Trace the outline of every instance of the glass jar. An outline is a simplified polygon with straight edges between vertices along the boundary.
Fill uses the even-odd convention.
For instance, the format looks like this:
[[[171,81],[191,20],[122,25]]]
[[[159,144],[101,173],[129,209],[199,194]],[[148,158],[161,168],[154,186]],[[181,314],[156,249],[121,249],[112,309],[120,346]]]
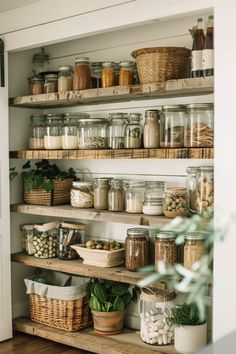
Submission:
[[[207,247],[205,243],[206,237],[206,233],[202,232],[194,232],[190,233],[185,236],[184,255],[184,267],[188,269],[192,269],[194,263],[198,261],[206,254],[207,254]]]
[[[160,139],[160,146],[163,148],[179,148],[184,147],[184,134],[185,112],[185,106],[181,105],[167,105],[163,107],[160,123],[161,134]]]
[[[126,194],[125,198],[126,198],[125,202],[126,206],[126,212],[131,213],[142,213],[143,207],[144,196],[145,188],[145,182],[141,181],[127,181],[127,185]]]
[[[58,82],[58,92],[63,92],[73,90],[73,68],[69,65],[63,65],[59,67]]]
[[[46,117],[45,115],[41,114],[32,114],[31,117],[30,131],[29,148],[30,149],[34,150],[39,149],[44,149],[44,128]]]
[[[80,114],[74,113],[66,113],[63,121],[62,130],[62,149],[77,149],[78,147],[78,120],[80,116]]]
[[[189,201],[188,196],[187,189],[180,187],[170,187],[172,188],[167,188],[164,194],[164,199],[163,208],[164,214],[166,217],[173,218],[177,216],[187,216],[189,212]]]
[[[162,215],[163,213],[163,199],[165,183],[161,181],[148,181],[150,182],[146,182],[146,187],[144,197],[143,210],[143,214],[150,215]]]
[[[129,116],[129,122],[125,130],[125,134],[124,147],[126,148],[133,149],[140,148],[142,147],[143,139],[143,130],[142,126],[140,122],[142,118],[142,115],[138,113],[131,113]]]
[[[31,79],[31,88],[32,92],[31,90],[32,95],[36,95],[43,94],[44,90],[44,78],[40,76],[33,76]]]
[[[45,53],[44,54],[44,50],[42,47],[42,51],[33,55],[32,62],[32,68],[33,72],[37,75],[41,73],[48,72],[49,70],[49,55]]]
[[[120,68],[119,73],[119,86],[124,86],[133,85],[134,81],[134,74],[133,69],[132,62],[128,61],[121,61],[119,64]]]
[[[44,134],[44,148],[47,149],[61,149],[62,147],[62,141],[61,130],[64,117],[64,114],[56,113],[54,114],[47,114],[45,125]]]
[[[108,208],[108,194],[110,187],[110,178],[97,178],[95,179],[94,194],[94,208],[100,210],[107,210]]]
[[[73,89],[76,90],[80,90],[89,89],[90,87],[91,74],[89,64],[89,58],[85,57],[77,57],[79,58],[75,58],[75,62],[73,78]]]
[[[197,213],[201,215],[209,215],[213,214],[214,208],[214,171],[213,166],[204,166],[199,168],[197,175],[197,200],[196,198]]]
[[[58,223],[52,222],[53,223],[49,223],[41,225],[35,225],[35,229],[34,233],[33,242],[34,250],[33,248],[34,253],[33,255],[37,258],[52,258],[57,257],[57,246],[58,228],[57,230]]]
[[[125,242],[125,265],[128,270],[133,271],[137,271],[141,268],[149,264],[149,248],[150,244],[149,233],[148,229],[142,228],[131,228],[127,230],[127,236]]]
[[[128,121],[127,114],[123,113],[110,113],[109,115],[108,128],[108,148],[117,149],[123,149],[124,147],[124,142],[125,130],[128,123]]]
[[[196,180],[198,169],[198,167],[188,167],[187,170],[186,185],[188,193],[189,203],[190,210],[192,213],[196,213],[197,209],[196,202],[197,197],[196,195],[197,193]]]
[[[174,326],[168,323],[168,318],[171,314],[172,310],[175,306],[174,301],[176,295],[174,291],[168,290],[163,290],[151,286],[142,288],[139,305],[140,323],[140,334],[142,341],[148,344],[153,345],[165,345],[170,344],[174,342]]]
[[[190,104],[186,106],[188,115],[186,121],[185,126],[184,147],[213,147],[214,143],[214,118],[213,103],[193,103],[195,104]]]
[[[120,180],[115,179],[111,180],[111,187],[108,194],[108,210],[113,211],[124,211],[125,209],[125,192],[123,188],[123,181],[121,180]]]
[[[58,75],[56,74],[49,74],[45,76],[44,91],[44,93],[53,93],[58,91]]]
[[[106,149],[107,147],[107,119],[99,118],[87,118],[85,119],[80,119],[79,121],[78,132],[78,145],[79,149],[95,149],[93,150],[102,149]]]
[[[22,232],[22,248],[25,253],[29,255],[33,255],[34,253],[33,239],[34,235],[34,224],[24,224],[20,226],[20,228]]]
[[[175,242],[177,235],[174,231],[161,231],[163,232],[159,232],[156,236],[155,245],[155,271],[158,272],[158,262],[161,261],[167,266],[170,265],[174,265],[178,260],[178,251],[177,246]]]
[[[85,225],[83,224],[75,224],[64,222],[60,224],[58,231],[58,258],[64,260],[69,260],[78,259],[79,257],[78,253],[72,248],[70,247],[71,245],[80,244],[84,244],[84,239]]]
[[[103,88],[115,86],[116,82],[115,83],[115,78],[114,63],[112,62],[103,62],[102,65],[102,86]]]
[[[72,181],[72,186],[70,198],[71,198],[71,204],[73,207],[82,208],[92,208],[94,205],[94,193],[93,182],[89,182],[85,181],[81,182],[82,181],[74,181],[73,183]]]
[[[30,77],[26,80],[28,80],[28,95],[32,95],[33,94],[32,91],[32,77]]]
[[[160,121],[161,111],[157,110],[148,110],[146,111],[145,112],[145,121],[143,135],[143,142],[144,148],[156,148],[160,147]]]
[[[92,62],[91,64],[90,62],[91,78],[91,88],[101,88],[102,86],[102,78],[101,80],[102,74],[102,62]]]

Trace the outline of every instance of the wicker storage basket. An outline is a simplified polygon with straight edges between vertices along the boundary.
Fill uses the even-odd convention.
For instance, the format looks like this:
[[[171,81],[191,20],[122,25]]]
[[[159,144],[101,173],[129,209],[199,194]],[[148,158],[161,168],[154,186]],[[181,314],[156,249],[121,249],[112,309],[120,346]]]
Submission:
[[[136,60],[138,73],[141,84],[156,82],[162,82],[173,79],[178,79],[183,78],[188,64],[188,59],[191,53],[189,49],[182,47],[154,47],[152,48],[147,48],[135,50],[131,54]]]

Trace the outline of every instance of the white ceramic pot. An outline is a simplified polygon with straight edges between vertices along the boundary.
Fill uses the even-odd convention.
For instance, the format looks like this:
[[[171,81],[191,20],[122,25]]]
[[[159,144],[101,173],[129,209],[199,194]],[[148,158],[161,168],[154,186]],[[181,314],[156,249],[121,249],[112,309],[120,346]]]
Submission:
[[[191,354],[195,353],[202,348],[207,345],[207,324],[205,323],[201,325],[191,326],[175,327],[175,348],[178,352],[186,354]]]

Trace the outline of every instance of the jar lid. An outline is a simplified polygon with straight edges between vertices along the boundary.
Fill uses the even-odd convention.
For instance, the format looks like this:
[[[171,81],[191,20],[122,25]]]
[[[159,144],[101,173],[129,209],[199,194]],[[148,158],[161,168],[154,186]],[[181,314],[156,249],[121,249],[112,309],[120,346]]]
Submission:
[[[185,105],[164,105],[162,108],[162,110],[166,110],[173,111],[171,110],[176,111],[185,111],[186,107]]]
[[[35,228],[34,227],[35,224],[24,224],[20,225],[20,227],[21,231],[25,230],[30,231]]]
[[[32,123],[44,124],[46,120],[46,116],[43,114],[33,114],[30,116],[31,122]]]
[[[209,234],[203,231],[202,232],[198,231],[200,232],[195,232],[187,233],[189,234],[185,235],[185,239],[188,240],[205,240],[207,237],[208,235]]]
[[[77,63],[82,64],[84,63],[87,64],[89,63],[89,58],[87,57],[76,57],[75,60],[76,65]]]
[[[138,113],[130,113],[129,115],[129,119],[130,121],[135,120],[141,120],[142,118],[142,114]]]
[[[156,239],[160,239],[161,241],[161,239],[166,240],[172,240],[176,239],[177,235],[178,234],[174,231],[160,231],[160,232],[156,234]]]
[[[129,180],[130,181],[126,180],[125,183],[128,184],[129,187],[138,188],[145,188],[145,182],[143,181]]]
[[[102,66],[102,62],[90,62],[89,66],[90,64],[90,67],[97,69],[95,68],[101,68]]]
[[[168,302],[175,299],[176,298],[176,294],[174,291],[167,289],[165,290],[153,287],[154,286],[148,286],[150,287],[146,287],[142,288],[142,291],[140,297],[143,301],[150,302]]]
[[[109,67],[110,68],[114,66],[116,64],[113,62],[103,62],[102,65],[102,67]]]
[[[187,189],[182,187],[169,187],[167,189],[166,187],[166,191],[169,193],[178,194],[185,194],[187,191]]]
[[[31,83],[35,83],[39,82],[40,83],[44,83],[44,78],[40,76],[35,75],[35,77],[34,75],[31,79]]]
[[[200,166],[199,169],[200,172],[204,171],[205,172],[213,172],[214,171],[214,167],[212,166]]]
[[[186,108],[189,109],[204,109],[202,110],[211,109],[211,111],[214,107],[214,104],[212,103],[194,103],[186,105]]]
[[[133,67],[132,61],[126,60],[122,61],[119,62],[120,67],[124,67],[131,68]]]
[[[56,80],[58,79],[58,74],[48,74],[45,76],[45,80],[51,79]]]
[[[71,124],[73,123],[78,124],[78,121],[82,119],[86,119],[89,118],[89,114],[84,113],[80,112],[82,113],[72,113],[68,112],[64,114],[64,124],[69,123],[67,124]]]
[[[101,183],[102,184],[106,184],[110,183],[110,181],[114,178],[106,177],[99,177],[95,178],[95,181]]]
[[[81,119],[80,118],[79,123],[106,123],[109,121],[105,118],[83,118],[85,119]]]
[[[48,115],[47,113],[46,119],[49,120],[53,119],[54,121],[54,119],[57,120],[62,120],[64,118],[64,114],[62,113],[49,113]]]
[[[146,184],[146,188],[157,189],[164,189],[165,187],[165,182],[163,181],[146,181],[145,184]]]
[[[118,119],[128,119],[128,117],[127,113],[119,112],[115,112],[117,113],[109,113],[109,120]]]
[[[91,181],[73,181],[72,184],[73,187],[77,188],[85,186],[93,186],[93,182]]]
[[[161,115],[161,110],[146,110],[145,113],[145,118],[152,118],[159,119]]]
[[[72,66],[68,65],[62,65],[60,66],[59,67],[59,71],[68,71],[72,70]]]
[[[48,61],[49,59],[49,55],[45,53],[42,51],[43,52],[35,53],[33,56],[32,61],[34,62],[36,61],[41,62]]]
[[[189,166],[188,168],[187,166],[186,172],[189,173],[197,173],[199,169],[199,167],[197,166]]]
[[[148,236],[149,234],[149,230],[145,228],[130,228],[128,229],[127,230],[127,235],[133,237],[141,237]]]

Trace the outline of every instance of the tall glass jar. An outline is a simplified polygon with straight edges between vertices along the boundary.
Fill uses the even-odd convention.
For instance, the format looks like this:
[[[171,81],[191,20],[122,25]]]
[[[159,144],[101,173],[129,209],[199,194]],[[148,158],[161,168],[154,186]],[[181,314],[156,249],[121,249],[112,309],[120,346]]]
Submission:
[[[66,222],[62,222],[59,226],[58,233],[58,258],[62,260],[69,260],[78,259],[79,257],[78,253],[70,246],[77,244],[83,244],[84,242],[84,235],[85,225],[83,224],[74,224]]]
[[[79,116],[75,113],[66,113],[64,119],[62,127],[62,149],[77,149],[78,145],[77,129]]]
[[[123,188],[123,182],[122,180],[114,179],[112,180],[111,181],[111,187],[108,194],[108,210],[113,211],[124,211],[125,209],[125,192]]]
[[[44,78],[40,76],[33,76],[31,79],[31,91],[32,95],[36,95],[43,94],[44,90]]]
[[[143,214],[150,215],[162,215],[163,213],[163,199],[165,183],[161,181],[150,181],[146,182],[146,187],[144,197],[143,210]]]
[[[22,247],[24,252],[29,255],[33,255],[35,251],[34,250],[33,240],[34,234],[34,224],[24,224],[20,226],[23,236],[22,234]]]
[[[134,74],[133,69],[132,62],[128,61],[121,61],[119,65],[120,65],[119,76],[119,84],[120,86],[124,86],[133,85],[134,81]]]
[[[164,214],[166,217],[173,218],[177,216],[187,216],[189,212],[189,202],[187,190],[186,188],[178,187],[170,187],[172,188],[167,188],[164,194],[164,199],[163,208]]]
[[[44,93],[53,93],[58,91],[58,75],[56,74],[49,74],[45,76],[44,91]]]
[[[179,148],[184,147],[184,134],[185,112],[185,106],[181,105],[167,105],[163,107],[162,114],[160,122],[161,135],[160,140],[160,146],[164,148]]]
[[[197,209],[196,203],[197,195],[196,179],[198,170],[198,167],[192,166],[194,167],[188,167],[187,170],[186,185],[188,193],[189,200],[189,204],[190,210],[192,213],[196,213]]]
[[[62,92],[69,91],[73,89],[73,68],[69,65],[63,65],[59,67],[58,82],[58,92]]]
[[[94,205],[94,189],[93,182],[85,181],[74,181],[73,183],[72,181],[71,198],[71,204],[73,207],[82,208],[92,208]]]
[[[143,142],[144,148],[158,148],[160,145],[160,121],[161,111],[157,110],[148,110],[146,111],[145,112],[145,120],[143,136]]]
[[[124,147],[124,142],[125,130],[128,123],[128,119],[126,113],[122,113],[118,112],[120,113],[110,113],[109,115],[108,128],[108,148],[117,149],[123,149]]]
[[[192,269],[193,264],[198,261],[206,254],[207,254],[207,247],[205,242],[206,240],[206,233],[202,232],[191,232],[193,233],[189,233],[185,236],[184,255],[184,267],[188,269]]]
[[[125,130],[125,135],[124,146],[125,148],[132,149],[141,148],[143,144],[143,129],[141,124],[142,116],[140,113],[131,113],[129,116],[129,122]]]
[[[213,214],[214,208],[214,170],[213,166],[204,166],[199,168],[197,175],[197,198],[196,202],[197,208],[197,213],[201,215],[206,215]]]
[[[29,145],[29,149],[36,150],[44,149],[44,127],[46,118],[45,115],[41,114],[32,114],[31,117],[30,134]]]
[[[95,179],[94,192],[94,208],[100,210],[107,210],[108,208],[108,194],[110,187],[110,178],[97,178]]]
[[[193,103],[195,104],[190,104],[186,106],[188,115],[187,116],[185,127],[185,134],[184,147],[213,147],[214,143],[214,118],[213,103]]]
[[[142,228],[132,228],[127,230],[127,236],[125,242],[125,265],[128,270],[133,271],[137,271],[141,268],[149,264],[149,255],[150,249],[149,251],[150,244],[149,233],[148,229]]]
[[[64,114],[56,113],[52,114],[47,114],[46,119],[44,133],[44,148],[47,149],[51,150],[55,149],[55,150],[63,148],[62,147],[62,139],[61,130],[64,117]]]
[[[93,150],[102,149],[106,149],[107,147],[107,119],[99,118],[87,118],[85,119],[80,119],[79,121],[78,132],[78,145],[79,149],[95,149]]]
[[[102,65],[102,86],[103,88],[115,86],[116,85],[115,78],[114,63],[112,62],[103,62]]]
[[[75,62],[73,78],[73,89],[76,90],[90,89],[90,84],[91,74],[89,64],[89,58],[85,57],[77,57],[76,59],[75,57]]]
[[[42,51],[33,55],[32,62],[32,68],[33,72],[37,75],[41,73],[48,72],[49,70],[49,55],[45,53],[44,54],[44,50],[42,47]]]
[[[91,64],[90,62],[91,78],[91,88],[101,88],[102,86],[102,78],[101,80],[102,74],[102,62],[92,62]]]
[[[145,182],[141,181],[127,181],[126,198],[126,203],[125,201],[126,207],[126,212],[131,213],[142,213],[143,207],[144,196],[145,188]]]
[[[165,265],[174,265],[178,260],[178,251],[177,246],[175,242],[177,235],[174,231],[161,231],[163,232],[159,232],[156,236],[155,245],[155,271],[158,272],[158,262],[161,261],[165,263]]]

